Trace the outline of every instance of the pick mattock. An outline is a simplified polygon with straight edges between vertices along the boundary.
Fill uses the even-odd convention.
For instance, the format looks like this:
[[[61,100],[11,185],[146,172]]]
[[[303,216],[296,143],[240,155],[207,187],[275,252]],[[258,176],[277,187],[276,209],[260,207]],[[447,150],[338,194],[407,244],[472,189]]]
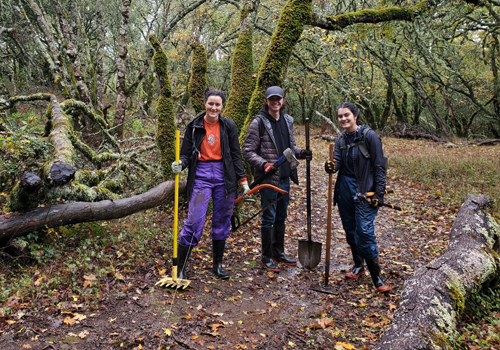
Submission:
[[[186,279],[178,279],[177,276],[178,259],[177,258],[177,236],[178,214],[178,205],[179,183],[179,174],[175,174],[174,206],[174,225],[173,229],[174,233],[173,248],[173,256],[172,277],[165,277],[159,280],[156,285],[164,286],[168,288],[173,288],[177,289],[179,288],[186,289],[189,285],[191,281]],[[176,132],[176,140],[175,161],[179,163],[180,153],[180,132],[178,129]],[[185,267],[185,264],[181,265]]]

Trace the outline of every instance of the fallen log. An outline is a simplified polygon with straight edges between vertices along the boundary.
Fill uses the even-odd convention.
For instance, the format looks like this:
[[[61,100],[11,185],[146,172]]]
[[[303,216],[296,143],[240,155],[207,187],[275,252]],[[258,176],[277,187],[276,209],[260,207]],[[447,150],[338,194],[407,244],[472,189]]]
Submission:
[[[500,273],[500,259],[498,253],[494,250],[498,247],[500,232],[500,227],[491,216],[481,210],[492,203],[491,199],[485,196],[468,195],[457,216],[450,233],[448,249],[442,256],[425,266],[417,270],[413,276],[405,282],[391,326],[383,334],[375,350],[391,349],[406,350],[446,348],[446,343],[457,336],[456,325],[457,320],[464,308],[468,298],[490,282],[496,279]]]
[[[163,203],[174,194],[174,181],[166,181],[146,192],[139,195],[134,196],[113,201],[107,200],[92,203],[86,202],[78,202],[37,208],[23,213],[8,213],[0,215],[0,246],[5,245],[8,241],[12,239],[46,227],[58,227],[64,225],[121,218],[137,212],[155,207]],[[186,185],[185,181],[181,181],[179,189],[181,194],[185,192]]]
[[[423,132],[396,132],[394,135],[399,138],[413,139],[413,140],[422,138],[423,139],[427,139],[432,140],[436,142],[444,142],[442,139],[434,135],[422,133]]]

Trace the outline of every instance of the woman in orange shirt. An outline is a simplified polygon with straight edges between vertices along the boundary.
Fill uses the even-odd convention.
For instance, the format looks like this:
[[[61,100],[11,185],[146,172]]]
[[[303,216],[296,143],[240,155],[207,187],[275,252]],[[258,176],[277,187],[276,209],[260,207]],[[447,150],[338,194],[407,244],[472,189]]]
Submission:
[[[185,279],[185,264],[190,254],[192,247],[198,244],[203,230],[207,208],[211,197],[213,202],[212,226],[210,234],[213,244],[213,273],[222,280],[230,277],[228,273],[222,266],[225,242],[229,235],[231,217],[238,183],[242,185],[245,194],[249,188],[242,162],[236,126],[232,120],[225,118],[220,114],[226,99],[225,92],[217,90],[207,90],[205,94],[205,105],[206,111],[199,114],[188,123],[185,133],[180,153],[180,162],[172,164],[173,173],[178,173],[188,167],[187,193],[189,200],[189,208],[188,217],[181,232],[178,247],[178,257],[179,261],[178,278]]]

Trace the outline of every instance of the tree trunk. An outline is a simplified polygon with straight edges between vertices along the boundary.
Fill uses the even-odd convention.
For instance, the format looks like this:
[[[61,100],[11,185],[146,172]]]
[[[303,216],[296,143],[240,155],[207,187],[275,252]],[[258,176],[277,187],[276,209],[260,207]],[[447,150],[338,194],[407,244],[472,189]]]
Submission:
[[[225,109],[224,116],[234,121],[238,130],[242,129],[246,117],[248,113],[248,107],[255,85],[255,81],[253,77],[253,38],[254,24],[257,7],[259,0],[244,0],[240,12],[240,32],[232,58],[231,75],[231,88],[227,104]]]
[[[498,246],[500,234],[500,227],[491,216],[481,210],[493,202],[489,197],[468,195],[453,225],[450,235],[448,250],[440,257],[426,266],[416,271],[413,277],[406,281],[399,300],[399,304],[391,325],[384,333],[375,349],[377,350],[388,349],[409,350],[446,348],[447,341],[457,336],[456,325],[456,320],[463,310],[468,297],[476,293],[487,283],[497,278],[500,273],[500,261],[495,250]]]
[[[42,207],[23,213],[9,213],[0,215],[0,245],[5,245],[8,241],[12,239],[46,227],[57,227],[64,225],[96,221],[116,219],[144,210],[155,207],[163,203],[174,194],[174,181],[167,181],[142,194],[113,201],[108,200],[92,203],[80,202]],[[184,181],[180,183],[179,192],[184,194],[186,185]]]
[[[416,86],[415,86],[417,94],[418,94],[427,106],[429,110],[442,130],[445,136],[449,136],[445,123],[441,120],[437,114],[436,110],[434,109],[429,101],[426,97],[423,90],[421,89],[419,81],[415,78],[415,82]]]
[[[115,126],[117,126],[117,134],[120,139],[123,137],[124,128],[123,124],[125,120],[126,104],[126,67],[125,65],[128,52],[127,43],[128,37],[129,15],[129,8],[131,4],[131,0],[122,0],[121,8],[121,22],[119,30],[119,42],[117,64],[117,100],[116,105]]]
[[[158,77],[160,92],[157,109],[157,117],[158,123],[156,135],[156,142],[161,154],[161,158],[160,162],[162,167],[162,172],[164,181],[173,178],[171,167],[172,162],[175,161],[175,135],[176,125],[174,120],[174,116],[172,96],[172,88],[168,73],[168,58],[160,43],[154,36],[150,35],[149,40],[155,51],[155,55],[153,57],[154,69]]]
[[[104,0],[97,0],[96,6],[97,24],[97,46],[96,69],[96,108],[101,114],[104,107],[104,61],[105,39],[105,32],[104,28],[102,7]]]
[[[191,104],[197,114],[201,112],[205,111],[204,100],[204,91],[207,87],[206,72],[207,74],[207,57],[205,47],[194,39],[190,46],[193,50],[192,64],[192,68],[191,77],[189,81],[189,93],[191,101]]]
[[[240,132],[240,143],[242,143],[245,137],[251,122],[260,109],[264,99],[265,91],[268,87],[281,84],[286,74],[288,63],[294,47],[302,34],[305,24],[310,22],[312,11],[312,0],[289,0],[281,12],[277,25],[263,59],[260,65],[256,86],[253,92],[244,126]]]

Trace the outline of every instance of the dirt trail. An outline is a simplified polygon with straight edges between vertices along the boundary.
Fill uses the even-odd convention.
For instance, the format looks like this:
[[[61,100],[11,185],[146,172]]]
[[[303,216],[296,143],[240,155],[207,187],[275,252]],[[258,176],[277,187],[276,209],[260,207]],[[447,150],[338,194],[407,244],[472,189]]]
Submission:
[[[211,271],[211,245],[207,234],[193,253],[186,273],[192,282],[188,290],[176,291],[155,287],[158,278],[153,266],[148,273],[136,277],[133,288],[107,302],[101,303],[96,311],[73,310],[87,317],[72,325],[62,323],[66,315],[41,311],[35,316],[26,317],[22,325],[3,334],[0,339],[0,348],[5,350],[16,349],[222,349],[370,349],[390,322],[395,310],[399,293],[405,279],[417,268],[438,256],[446,243],[453,216],[445,217],[439,216],[440,204],[425,196],[424,192],[392,176],[389,168],[388,186],[397,192],[385,199],[406,209],[404,213],[382,208],[375,222],[381,262],[385,279],[393,289],[389,295],[381,296],[373,288],[369,276],[357,281],[345,281],[342,273],[351,266],[350,251],[345,241],[337,209],[334,209],[330,284],[334,294],[322,294],[310,289],[310,284],[323,282],[325,248],[320,265],[313,271],[283,266],[280,273],[269,273],[260,267],[260,229],[259,220],[231,235],[228,241],[224,264],[231,273],[230,281],[222,281],[213,277]],[[311,165],[312,181],[312,224],[313,240],[325,243],[328,177],[323,165],[328,156],[328,142],[314,137],[311,141],[314,157]],[[297,239],[306,237],[305,162],[301,162],[299,170],[300,186],[292,185],[291,196],[285,241],[287,254],[297,257]],[[298,145],[304,147],[303,133],[297,132]],[[383,145],[389,154],[392,139],[385,139]],[[412,198],[427,198],[417,202],[408,201],[410,191]],[[431,208],[430,212],[421,208]]]

